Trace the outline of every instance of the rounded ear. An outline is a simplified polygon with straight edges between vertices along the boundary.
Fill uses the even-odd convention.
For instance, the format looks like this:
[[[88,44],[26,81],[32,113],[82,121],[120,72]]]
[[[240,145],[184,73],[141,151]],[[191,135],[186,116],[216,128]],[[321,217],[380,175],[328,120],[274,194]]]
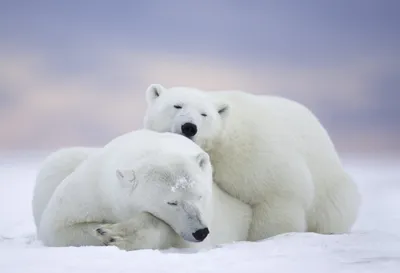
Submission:
[[[227,117],[229,115],[230,111],[230,105],[228,103],[222,102],[217,102],[216,104],[216,108],[218,113],[223,119]]]
[[[208,154],[206,152],[202,152],[198,154],[197,154],[195,158],[197,163],[202,170],[205,170],[207,166],[210,162],[210,158]]]
[[[116,170],[116,176],[123,186],[130,186],[131,189],[134,190],[138,184],[138,180],[136,178],[135,171],[131,169],[128,169],[124,170]]]
[[[147,88],[146,93],[146,100],[148,104],[150,104],[160,96],[161,94],[165,89],[161,84],[152,84]]]

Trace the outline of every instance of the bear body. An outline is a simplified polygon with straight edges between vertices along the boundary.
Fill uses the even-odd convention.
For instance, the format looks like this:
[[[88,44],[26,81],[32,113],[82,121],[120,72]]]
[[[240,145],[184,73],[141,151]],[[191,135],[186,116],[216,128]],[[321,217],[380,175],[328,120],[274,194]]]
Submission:
[[[40,171],[37,175],[36,179],[37,183],[35,185],[33,196],[34,196],[32,205],[34,221],[37,228],[39,227],[41,216],[55,190],[62,181],[68,176],[92,153],[97,150],[97,148],[85,147],[74,147],[70,148],[65,148],[53,153],[46,158],[42,164]]]
[[[32,202],[35,221],[39,238],[45,245],[52,246],[114,245],[122,249],[129,250],[150,248],[161,249],[172,247],[189,247],[198,248],[236,241],[246,240],[252,216],[251,207],[228,195],[212,182],[212,168],[207,154],[197,145],[181,136],[174,134],[161,134],[146,130],[140,130],[117,137],[103,148],[93,148],[77,147],[62,149],[52,154],[47,158],[38,174]]]
[[[334,146],[327,132],[309,109],[299,103],[280,97],[250,94],[240,91],[214,91],[206,92],[192,88],[182,87],[166,88],[158,84],[153,84],[145,91],[148,106],[144,120],[144,128],[160,132],[170,132],[183,135],[200,145],[210,156],[214,171],[213,178],[222,190],[252,206],[253,216],[248,239],[254,241],[287,232],[314,232],[327,234],[349,232],[356,219],[361,201],[356,185],[344,170]]]

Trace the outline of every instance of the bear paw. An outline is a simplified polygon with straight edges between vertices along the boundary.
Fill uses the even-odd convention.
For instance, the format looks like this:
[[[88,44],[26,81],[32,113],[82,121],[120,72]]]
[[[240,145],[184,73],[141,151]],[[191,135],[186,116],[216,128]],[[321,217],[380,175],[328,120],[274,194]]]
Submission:
[[[101,241],[103,245],[110,246],[116,246],[123,250],[156,249],[162,249],[170,246],[171,243],[176,237],[175,233],[168,225],[151,215],[146,213],[142,213],[134,218],[124,222],[112,224],[101,224],[93,231],[93,235]]]
[[[108,246],[113,245],[118,247],[121,248],[126,237],[126,234],[121,230],[116,229],[115,226],[114,228],[112,227],[116,224],[104,224],[97,228],[94,235],[106,246]]]

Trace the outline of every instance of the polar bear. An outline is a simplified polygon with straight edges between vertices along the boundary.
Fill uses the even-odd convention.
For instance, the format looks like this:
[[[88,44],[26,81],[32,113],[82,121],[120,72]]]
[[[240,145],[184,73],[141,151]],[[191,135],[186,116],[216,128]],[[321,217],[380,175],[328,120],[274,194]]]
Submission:
[[[183,87],[166,88],[159,84],[151,84],[146,91],[147,108],[144,119],[144,128],[160,132],[170,132],[183,135],[200,145],[210,156],[214,172],[213,178],[222,190],[252,206],[253,216],[248,239],[254,241],[289,232],[313,232],[327,234],[349,232],[357,216],[361,200],[357,187],[350,177],[344,170],[334,146],[327,132],[309,109],[298,103],[281,97],[249,94],[242,91],[214,91],[206,92],[195,88]]]
[[[39,239],[47,246],[115,245],[121,249],[130,250],[150,248],[161,249],[172,247],[188,247],[199,248],[237,241],[246,241],[252,215],[250,206],[228,195],[212,182],[212,169],[208,156],[199,146],[182,136],[168,133],[162,134],[146,130],[140,130],[117,137],[103,148],[74,147],[62,149],[50,155],[45,161],[37,176],[32,203],[34,217]]]

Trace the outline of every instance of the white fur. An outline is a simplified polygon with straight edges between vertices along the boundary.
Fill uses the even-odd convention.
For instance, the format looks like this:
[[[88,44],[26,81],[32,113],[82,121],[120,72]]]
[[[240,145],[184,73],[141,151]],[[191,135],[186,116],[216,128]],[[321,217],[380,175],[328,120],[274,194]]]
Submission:
[[[41,220],[41,216],[57,186],[69,175],[92,153],[97,150],[96,148],[80,147],[74,147],[70,148],[63,148],[52,154],[47,157],[42,164],[42,166],[36,178],[37,182],[34,189],[32,206],[35,225],[38,227]]]
[[[181,125],[189,122],[197,125],[197,134],[191,139],[201,146],[210,156],[214,171],[214,182],[232,196],[252,206],[253,210],[253,218],[248,239],[254,241],[287,232],[345,233],[349,231],[356,219],[360,203],[360,197],[356,186],[343,168],[329,135],[311,111],[299,103],[279,97],[254,95],[239,91],[222,91],[206,92],[192,88],[184,87],[165,88],[158,84],[153,84],[146,91],[148,108],[144,120],[144,127],[155,131],[182,134]]]
[[[212,181],[212,170],[208,155],[197,145],[181,136],[167,133],[163,134],[145,130],[139,130],[116,138],[103,148],[94,148],[76,147],[58,150],[46,159],[37,177],[33,200],[33,211],[39,239],[49,246],[115,245],[122,249],[128,250],[149,248],[158,249],[173,247],[204,247],[246,239],[251,220],[251,210],[249,206],[231,197],[219,189]],[[211,234],[201,243],[194,243],[193,232],[208,226]],[[178,206],[168,205],[176,201]]]

